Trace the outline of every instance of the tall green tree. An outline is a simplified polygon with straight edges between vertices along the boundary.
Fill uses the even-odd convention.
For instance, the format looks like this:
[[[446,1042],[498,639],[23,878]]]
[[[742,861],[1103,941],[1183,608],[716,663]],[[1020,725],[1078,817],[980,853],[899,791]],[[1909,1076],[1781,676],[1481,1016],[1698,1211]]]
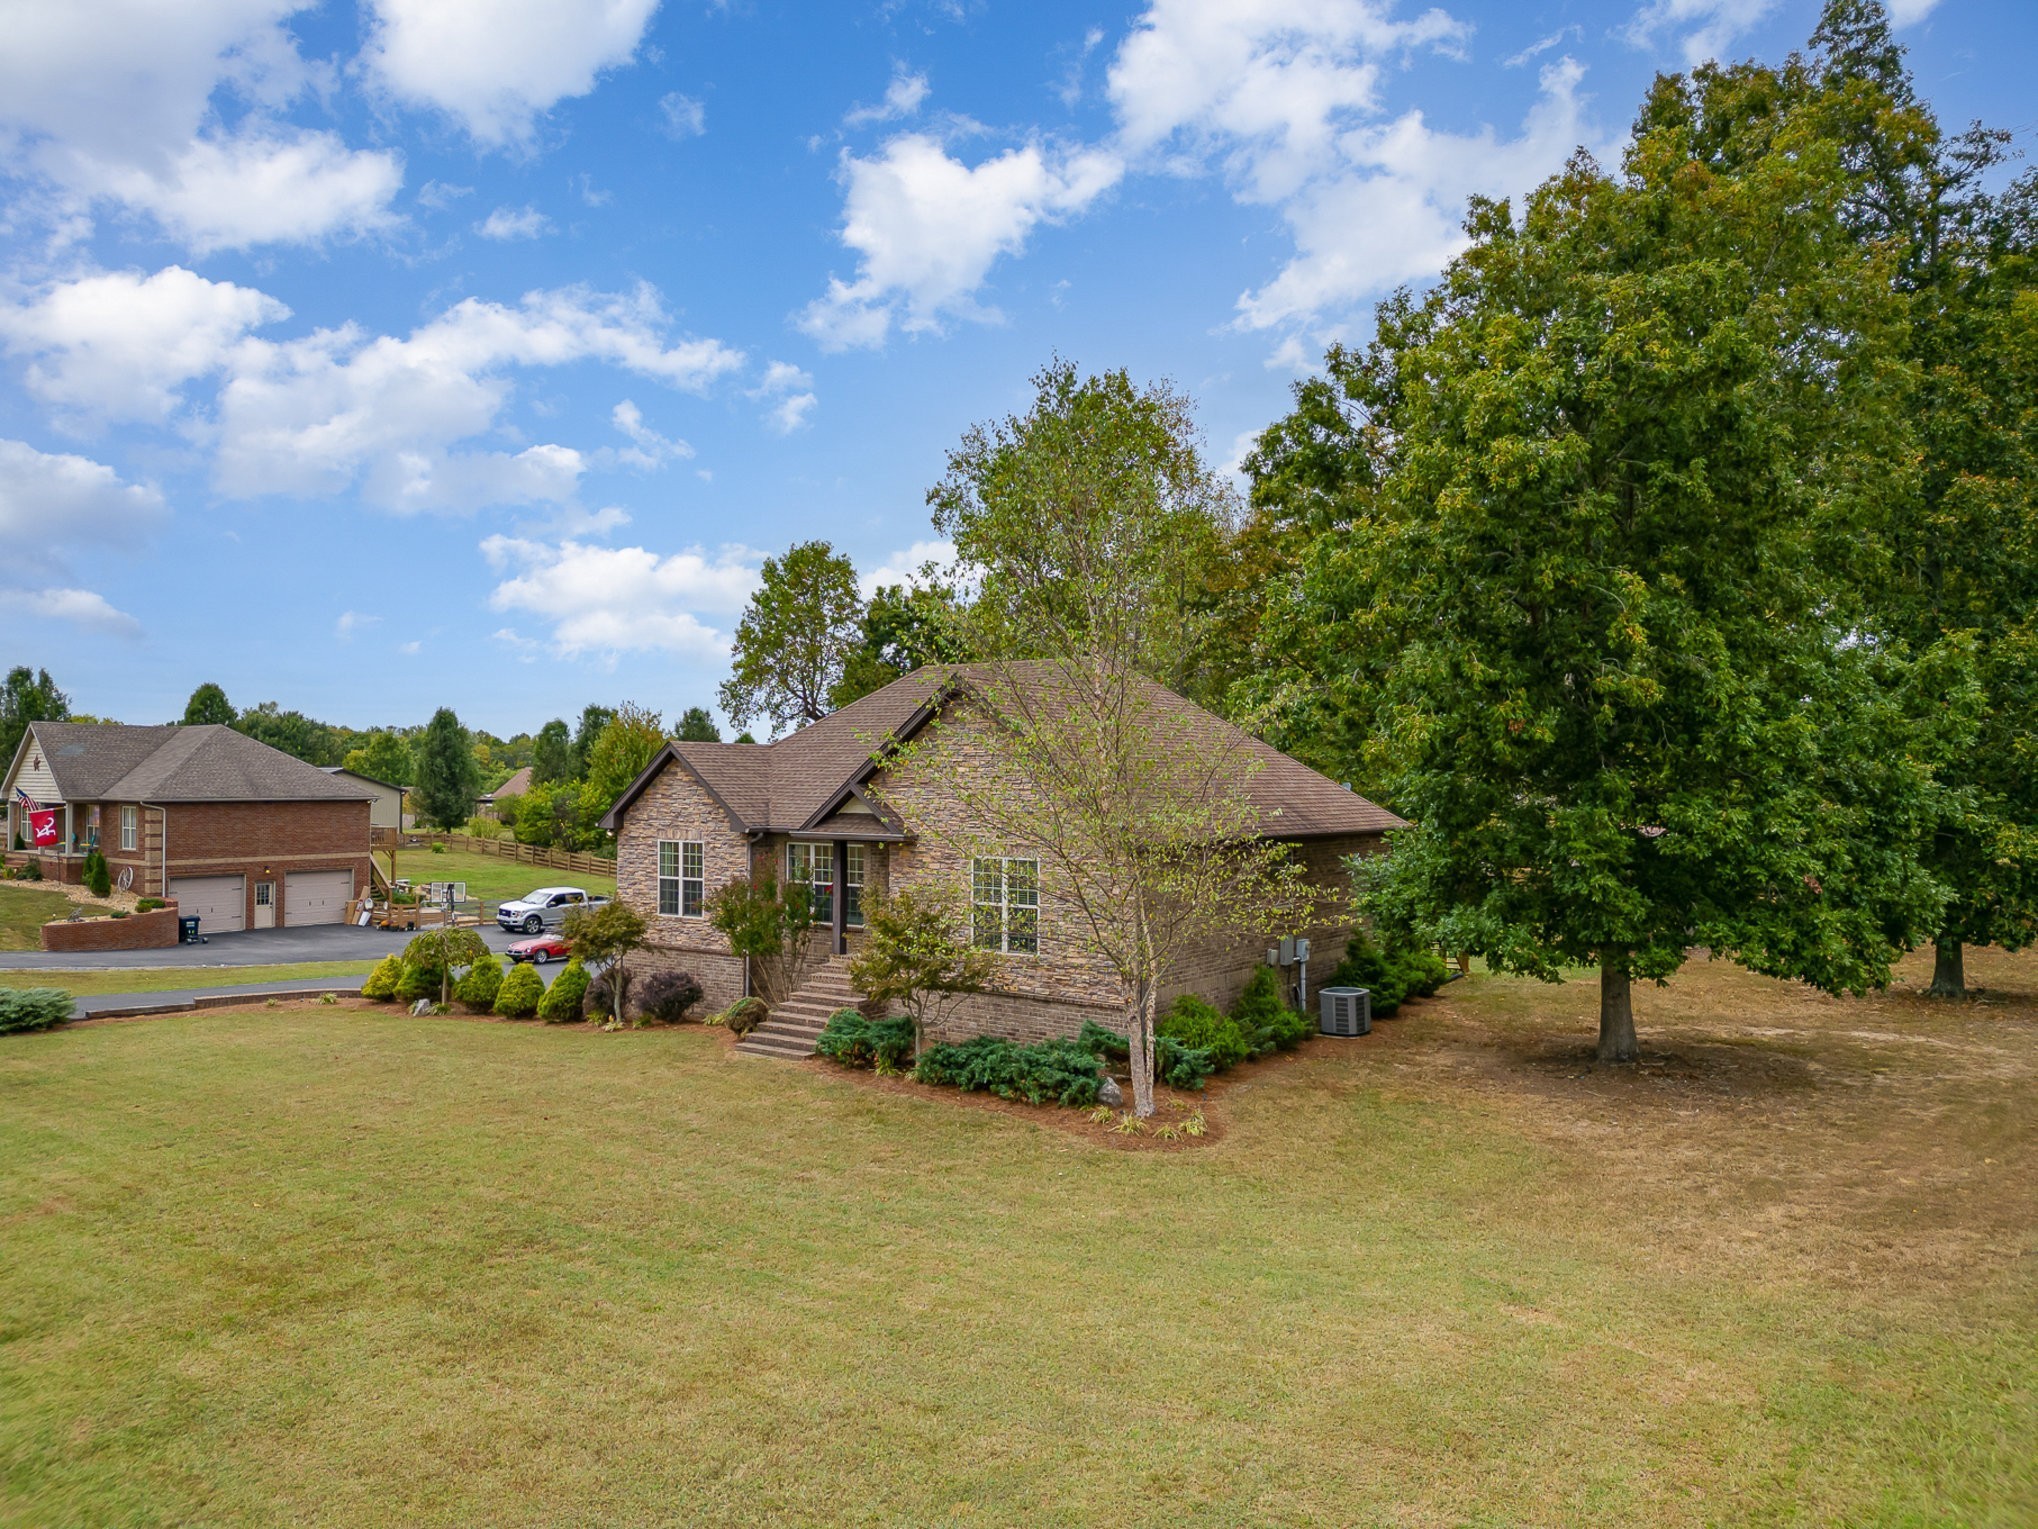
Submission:
[[[697,742],[721,742],[719,729],[710,713],[704,707],[692,706],[684,711],[676,735],[680,741]]]
[[[376,730],[362,746],[349,750],[344,758],[344,767],[358,774],[396,786],[409,786],[414,782],[415,760],[409,740],[391,730]]]
[[[1929,806],[1930,753],[1959,739],[1923,731],[1900,664],[1860,636],[1858,591],[1906,454],[1901,311],[1890,256],[1853,238],[1843,216],[1857,179],[1803,95],[1797,67],[1714,69],[1656,82],[1618,176],[1581,157],[1530,197],[1518,223],[1505,205],[1473,204],[1469,248],[1428,296],[1383,304],[1376,342],[1344,378],[1371,462],[1346,480],[1346,525],[1311,547],[1301,625],[1312,628],[1319,672],[1396,809],[1413,820],[1369,889],[1374,909],[1507,969],[1555,980],[1564,965],[1600,966],[1600,1059],[1634,1060],[1633,979],[1667,979],[1695,947],[1834,992],[1881,985],[1900,945],[1935,916],[1941,894],[1912,851]]]
[[[961,603],[955,589],[930,568],[923,569],[924,581],[917,585],[887,585],[876,589],[861,616],[861,638],[845,659],[842,676],[830,690],[830,705],[837,710],[926,664],[962,662],[967,658],[962,629]]]
[[[1107,576],[1117,602],[1096,644],[1137,655],[1143,673],[1186,695],[1208,698],[1199,664],[1210,623],[1203,611],[1206,576],[1238,518],[1237,498],[1223,477],[1205,463],[1189,399],[1166,382],[1137,386],[1123,369],[1086,377],[1067,359],[1056,358],[1034,378],[1036,402],[1026,415],[972,428],[950,456],[948,474],[927,494],[935,525],[956,545],[958,570],[977,576],[967,629],[978,652],[1009,658],[1053,656],[1039,646],[1068,636],[1089,643],[1089,592]],[[1031,525],[1006,513],[1004,505],[1029,502],[1052,512],[1052,521]],[[1114,546],[1108,536],[1130,520],[1154,532]]]
[[[16,666],[10,670],[0,688],[0,749],[10,764],[31,722],[65,720],[70,716],[69,697],[57,687],[45,668],[32,671],[27,666]]]
[[[831,695],[858,640],[862,610],[853,564],[823,540],[797,544],[780,558],[764,560],[760,584],[738,626],[732,650],[732,673],[719,690],[719,706],[739,727],[762,715],[777,729],[802,726],[828,714]]]
[[[235,721],[237,713],[220,685],[212,682],[205,682],[196,687],[189,698],[181,720],[183,725],[230,725]]]
[[[242,711],[233,724],[237,730],[283,752],[321,767],[343,765],[347,741],[339,730],[295,710],[282,710],[278,702],[268,701]]]
[[[531,765],[534,785],[547,785],[572,778],[575,767],[575,757],[571,734],[564,720],[555,719],[542,726],[534,740]]]
[[[418,816],[427,824],[448,829],[461,825],[472,815],[481,787],[479,770],[474,757],[470,737],[452,709],[442,707],[433,714],[416,747],[416,775],[413,798]]]
[[[591,703],[584,708],[573,736],[574,761],[572,779],[584,779],[587,773],[590,757],[595,743],[603,730],[616,714],[612,707]]]
[[[650,762],[667,741],[659,714],[626,701],[617,707],[590,750],[586,785],[589,793],[601,802],[600,813],[606,812]]]
[[[1977,126],[1949,139],[1916,93],[1884,8],[1873,0],[1829,0],[1815,35],[1810,88],[1857,181],[1844,213],[1858,240],[1892,254],[1908,318],[1906,354],[1914,389],[1908,415],[1915,434],[1918,470],[1898,477],[1886,534],[1892,556],[1871,588],[1870,617],[1882,634],[1973,708],[1974,737],[1935,763],[1935,807],[1920,854],[1949,895],[1936,929],[1933,995],[1965,994],[1964,948],[1973,943],[2017,949],[2038,937],[2038,317],[2038,181],[2030,177],[1992,194],[1989,176],[2006,158],[2009,135]]]

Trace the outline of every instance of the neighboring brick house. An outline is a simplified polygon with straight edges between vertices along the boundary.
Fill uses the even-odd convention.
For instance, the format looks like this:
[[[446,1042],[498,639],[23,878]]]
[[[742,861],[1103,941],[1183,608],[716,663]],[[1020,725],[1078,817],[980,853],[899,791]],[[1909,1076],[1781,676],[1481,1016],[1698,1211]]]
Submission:
[[[57,842],[37,850],[44,876],[76,883],[87,851],[96,844],[114,876],[139,895],[176,897],[183,915],[200,917],[203,933],[343,921],[347,902],[365,893],[370,878],[370,791],[221,725],[155,726],[37,722],[31,725],[9,766],[5,784],[8,845],[29,840],[25,798],[57,814]]]
[[[779,880],[809,881],[827,926],[815,935],[829,953],[851,952],[860,937],[863,899],[888,887],[919,883],[949,886],[969,901],[980,942],[1004,952],[993,990],[957,1005],[952,1034],[984,1032],[1031,1038],[1075,1033],[1086,1018],[1123,1028],[1116,980],[1080,939],[1074,915],[1061,909],[1055,886],[1024,853],[991,859],[967,857],[954,845],[961,805],[938,785],[949,769],[966,769],[982,748],[967,706],[952,705],[970,670],[935,666],[914,673],[770,745],[670,742],[603,819],[618,837],[618,894],[647,913],[652,939],[645,966],[690,970],[703,984],[708,1005],[722,1007],[747,991],[745,967],[705,917],[705,898],[727,881],[769,868]],[[1165,706],[1217,746],[1246,751],[1257,761],[1247,792],[1274,837],[1289,843],[1319,885],[1345,890],[1349,856],[1378,852],[1401,819],[1178,696],[1160,690]],[[1265,939],[1215,940],[1174,972],[1164,1002],[1185,991],[1228,1005],[1265,955]],[[907,782],[891,776],[876,756],[886,742],[914,737],[939,712],[943,720],[931,746],[945,756]],[[1351,924],[1336,915],[1321,928],[1291,931],[1317,942],[1320,974],[1328,974]]]

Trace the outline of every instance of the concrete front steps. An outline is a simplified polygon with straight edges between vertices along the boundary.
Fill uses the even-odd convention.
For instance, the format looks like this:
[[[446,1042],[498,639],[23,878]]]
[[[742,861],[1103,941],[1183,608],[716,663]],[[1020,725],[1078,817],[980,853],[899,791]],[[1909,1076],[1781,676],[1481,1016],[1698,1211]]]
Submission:
[[[747,1054],[799,1059],[812,1056],[827,1020],[840,1009],[857,1007],[861,999],[849,981],[847,957],[836,956],[810,974],[801,987],[771,1014],[767,1021],[742,1039],[735,1049]]]

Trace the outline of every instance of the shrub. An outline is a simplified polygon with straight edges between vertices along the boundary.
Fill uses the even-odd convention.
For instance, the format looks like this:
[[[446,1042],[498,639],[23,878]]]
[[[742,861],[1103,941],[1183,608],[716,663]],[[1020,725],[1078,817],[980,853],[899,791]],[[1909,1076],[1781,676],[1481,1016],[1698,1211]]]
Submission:
[[[471,964],[460,979],[455,990],[455,995],[460,1002],[476,1013],[490,1013],[503,981],[502,966],[492,957]]]
[[[1259,1055],[1270,1047],[1285,1051],[1293,1050],[1310,1036],[1312,1029],[1308,1016],[1291,1009],[1283,999],[1275,968],[1262,965],[1256,968],[1232,1012],[1232,1018]]]
[[[443,854],[446,852],[444,842],[437,840],[433,840],[430,845],[430,851],[434,854]]]
[[[1376,1017],[1394,1013],[1406,998],[1432,996],[1448,977],[1448,966],[1439,953],[1404,936],[1384,934],[1378,943],[1365,930],[1356,931],[1347,946],[1346,956],[1333,973],[1329,985],[1363,986],[1371,992],[1371,1011]]]
[[[114,919],[123,919],[129,916],[127,910],[121,909],[113,909],[109,916]]]
[[[38,860],[30,860],[21,869],[19,873],[19,879],[30,881],[41,881],[43,877]]]
[[[885,1073],[899,1072],[911,1062],[915,1046],[915,1023],[909,1014],[873,1021],[856,1009],[842,1009],[830,1018],[815,1046],[819,1054],[847,1067],[874,1068]]]
[[[739,1000],[723,1013],[719,1022],[739,1037],[746,1035],[763,1023],[769,1016],[769,1006],[760,997],[750,996]]]
[[[103,855],[96,845],[88,849],[82,868],[82,880],[95,897],[104,898],[111,894],[112,878]]]
[[[1130,1043],[1127,1037],[1086,1018],[1075,1042],[1097,1057],[1129,1061]]]
[[[586,968],[577,957],[568,961],[545,991],[536,1011],[539,1017],[549,1023],[578,1023],[583,1017],[583,1007],[588,997],[590,980]]]
[[[1051,1102],[1072,1107],[1090,1107],[1098,1101],[1101,1078],[1096,1056],[1077,1041],[1059,1039],[1026,1046],[993,1036],[979,1036],[963,1043],[932,1046],[923,1055],[913,1076],[923,1083],[958,1087],[966,1091],[985,1091],[1037,1105]]]
[[[143,897],[138,899],[135,911],[139,913],[146,913],[159,910],[167,906],[166,900],[152,897]]]
[[[361,988],[361,996],[378,1001],[388,1001],[396,997],[398,984],[403,974],[403,962],[399,956],[392,954],[383,958],[373,969]]]
[[[1203,1000],[1190,995],[1184,995],[1176,999],[1156,1025],[1157,1035],[1173,1039],[1185,1050],[1201,1049],[1209,1052],[1214,1069],[1221,1071],[1250,1059],[1256,1052],[1236,1023]]]
[[[39,1031],[67,1021],[73,1012],[74,1002],[70,994],[56,988],[24,988],[20,989],[0,989],[0,1034]]]
[[[683,1021],[688,1013],[704,996],[702,986],[691,973],[662,971],[653,974],[643,984],[640,995],[641,1009],[645,1016],[663,1023],[677,1023]]]
[[[439,1001],[444,975],[443,968],[433,961],[404,959],[395,988],[395,996],[407,1003],[423,998]]]
[[[507,973],[501,981],[493,1007],[493,1013],[499,1016],[519,1019],[533,1017],[546,994],[545,984],[535,968],[527,964],[519,964]]]
[[[504,823],[495,819],[476,817],[469,819],[462,830],[470,837],[490,841],[500,838],[504,832]]]
[[[1157,1077],[1171,1087],[1186,1090],[1200,1090],[1206,1079],[1219,1069],[1208,1049],[1185,1046],[1173,1036],[1157,1036],[1155,1061]]]

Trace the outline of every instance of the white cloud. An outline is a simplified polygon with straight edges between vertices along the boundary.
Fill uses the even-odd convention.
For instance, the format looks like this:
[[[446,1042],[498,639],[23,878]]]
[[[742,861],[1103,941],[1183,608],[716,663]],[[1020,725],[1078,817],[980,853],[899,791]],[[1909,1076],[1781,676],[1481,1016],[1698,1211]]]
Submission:
[[[817,395],[812,391],[813,377],[793,363],[774,361],[769,364],[759,387],[750,391],[749,397],[773,402],[766,415],[767,422],[778,434],[791,434],[805,424],[807,415],[817,406]]]
[[[286,306],[256,289],[206,279],[174,265],[147,276],[134,271],[106,273],[54,285],[24,307],[0,310],[0,338],[10,353],[31,357],[25,378],[30,389],[47,402],[94,419],[164,421],[180,406],[182,385],[220,369],[234,344],[253,328],[289,317]]]
[[[893,120],[913,115],[924,102],[930,90],[925,74],[910,73],[901,67],[896,68],[881,103],[853,108],[843,119],[845,126],[852,127]]]
[[[416,198],[420,205],[432,210],[441,211],[450,207],[459,200],[473,194],[475,187],[445,182],[434,179],[426,183],[419,191]]]
[[[1588,134],[1577,89],[1584,71],[1567,58],[1543,69],[1542,91],[1519,136],[1503,141],[1488,127],[1470,135],[1437,131],[1416,110],[1386,124],[1353,130],[1340,140],[1341,169],[1306,185],[1281,205],[1297,251],[1272,282],[1239,298],[1239,324],[1252,330],[1310,323],[1401,284],[1433,275],[1463,248],[1462,217],[1465,200],[1474,193],[1505,195],[1525,191],[1555,171]]]
[[[1896,27],[1901,28],[1923,20],[1936,9],[1940,0],[1886,0],[1892,23]]]
[[[475,230],[482,236],[496,241],[507,241],[537,238],[551,231],[553,227],[551,219],[529,205],[519,209],[498,206]]]
[[[143,629],[135,617],[114,607],[99,593],[79,588],[53,587],[35,590],[0,590],[0,608],[10,609],[40,620],[64,621],[87,629],[128,638],[138,637]]]
[[[626,464],[646,469],[656,468],[673,459],[687,459],[694,456],[694,449],[683,439],[665,436],[646,425],[641,409],[631,400],[625,399],[614,406],[611,417],[616,429],[628,437],[633,445],[618,453],[618,459]]]
[[[225,493],[330,496],[357,486],[368,501],[394,510],[463,509],[486,505],[569,502],[587,462],[574,448],[544,443],[519,450],[454,450],[459,444],[494,433],[513,389],[510,370],[599,360],[677,388],[699,391],[743,364],[742,354],[713,339],[665,340],[666,317],[650,288],[611,296],[578,289],[532,292],[514,307],[469,298],[404,338],[370,337],[351,324],[282,343],[250,338],[235,346],[219,401],[216,477]]]
[[[350,641],[357,632],[380,623],[382,619],[379,615],[365,614],[350,609],[342,613],[335,623],[335,636],[342,641]]]
[[[659,106],[666,133],[677,140],[705,134],[705,108],[701,100],[674,91],[661,97]]]
[[[1676,42],[1685,63],[1692,66],[1726,55],[1733,42],[1760,23],[1773,8],[1776,0],[1654,0],[1635,15],[1626,30],[1627,39],[1636,47],[1653,48],[1665,32],[1676,34]]]
[[[955,562],[957,550],[953,542],[945,540],[924,540],[915,542],[905,549],[894,551],[878,566],[858,575],[859,591],[865,600],[869,600],[878,588],[889,585],[921,586],[923,579],[923,568],[931,562],[937,571],[945,569]]]
[[[1092,148],[1066,152],[1031,143],[970,167],[926,134],[892,137],[872,159],[844,153],[841,174],[848,187],[841,240],[861,257],[860,271],[853,283],[831,278],[828,291],[802,311],[798,325],[828,349],[881,344],[894,322],[910,333],[937,329],[943,316],[996,318],[973,298],[999,256],[1019,252],[1036,226],[1081,212],[1120,179],[1123,167],[1116,155]]]
[[[741,611],[758,582],[759,554],[737,545],[720,548],[711,556],[700,547],[664,556],[641,547],[603,548],[570,540],[554,544],[496,535],[480,545],[491,565],[508,574],[489,597],[493,610],[530,612],[551,625],[551,648],[565,656],[661,650],[713,662],[726,657],[727,639],[700,614],[732,616]],[[513,642],[526,641],[507,628],[497,635]]]
[[[0,543],[7,548],[5,564],[14,570],[57,567],[56,550],[62,547],[117,547],[154,528],[167,514],[161,493],[152,486],[127,483],[110,467],[79,455],[43,453],[20,440],[0,440]]]
[[[58,5],[9,0],[0,9],[0,140],[13,138],[22,163],[77,199],[111,199],[152,216],[172,235],[200,252],[374,229],[391,221],[388,203],[401,181],[401,161],[391,153],[349,150],[334,134],[283,127],[273,115],[301,94],[317,72],[299,57],[286,24],[309,0],[182,0],[177,6],[134,0]],[[215,94],[229,93],[243,109],[229,132],[215,110]]]
[[[589,94],[603,71],[631,62],[659,0],[372,0],[377,22],[364,56],[371,69],[400,99],[443,110],[458,119],[479,142],[497,145],[529,140],[539,116],[562,99]]]

